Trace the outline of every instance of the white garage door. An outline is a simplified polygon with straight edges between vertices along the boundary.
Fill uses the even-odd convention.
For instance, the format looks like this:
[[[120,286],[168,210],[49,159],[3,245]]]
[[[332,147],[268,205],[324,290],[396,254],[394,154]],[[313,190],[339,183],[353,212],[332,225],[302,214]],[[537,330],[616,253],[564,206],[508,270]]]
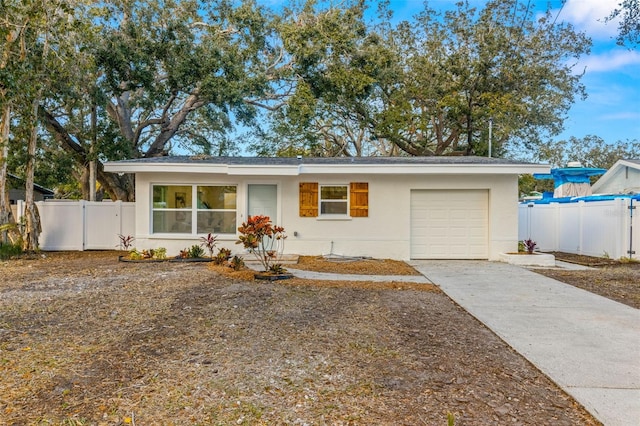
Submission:
[[[488,190],[413,190],[411,194],[411,258],[416,259],[488,259]]]

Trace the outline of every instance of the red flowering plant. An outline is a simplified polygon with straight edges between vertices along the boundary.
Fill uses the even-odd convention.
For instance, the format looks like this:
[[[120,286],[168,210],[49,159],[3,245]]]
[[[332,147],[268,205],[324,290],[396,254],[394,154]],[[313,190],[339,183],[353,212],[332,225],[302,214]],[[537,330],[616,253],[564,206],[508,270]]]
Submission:
[[[275,263],[277,263],[284,249],[284,241],[286,237],[283,227],[279,226],[273,224],[268,216],[261,215],[251,216],[238,228],[238,232],[241,234],[236,244],[243,244],[244,248],[254,255],[264,268],[265,272],[270,271]]]

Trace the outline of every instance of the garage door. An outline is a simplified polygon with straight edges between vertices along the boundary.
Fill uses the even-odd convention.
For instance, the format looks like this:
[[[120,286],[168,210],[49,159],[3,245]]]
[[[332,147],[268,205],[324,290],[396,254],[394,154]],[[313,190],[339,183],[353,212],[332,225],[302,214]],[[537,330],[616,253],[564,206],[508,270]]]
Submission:
[[[416,190],[411,192],[411,258],[416,259],[488,259],[488,190]]]

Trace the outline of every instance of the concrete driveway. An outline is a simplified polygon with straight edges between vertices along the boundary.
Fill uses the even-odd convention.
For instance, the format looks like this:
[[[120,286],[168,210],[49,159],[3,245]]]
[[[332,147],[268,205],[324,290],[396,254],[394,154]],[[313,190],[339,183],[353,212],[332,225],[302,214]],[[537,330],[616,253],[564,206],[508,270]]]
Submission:
[[[622,304],[543,276],[523,268],[503,263],[482,261],[430,261],[409,262],[457,303],[489,328],[547,375],[606,426],[640,426],[640,311]]]

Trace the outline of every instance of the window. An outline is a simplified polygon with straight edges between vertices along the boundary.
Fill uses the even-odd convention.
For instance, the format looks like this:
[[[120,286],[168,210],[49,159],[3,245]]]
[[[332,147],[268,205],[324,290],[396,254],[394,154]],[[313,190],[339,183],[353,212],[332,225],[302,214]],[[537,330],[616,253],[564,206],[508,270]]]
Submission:
[[[320,215],[329,217],[334,216],[363,217],[368,217],[369,205],[369,192],[368,183],[363,183],[353,182],[348,185],[343,185],[329,184],[323,185],[313,182],[303,182],[299,184],[299,215],[302,217],[317,217]]]
[[[348,189],[347,185],[320,185],[320,215],[347,215],[348,209]]]
[[[170,185],[153,185],[153,196],[152,233],[184,233],[191,234],[195,233],[236,234],[236,198],[237,190],[236,186]]]

